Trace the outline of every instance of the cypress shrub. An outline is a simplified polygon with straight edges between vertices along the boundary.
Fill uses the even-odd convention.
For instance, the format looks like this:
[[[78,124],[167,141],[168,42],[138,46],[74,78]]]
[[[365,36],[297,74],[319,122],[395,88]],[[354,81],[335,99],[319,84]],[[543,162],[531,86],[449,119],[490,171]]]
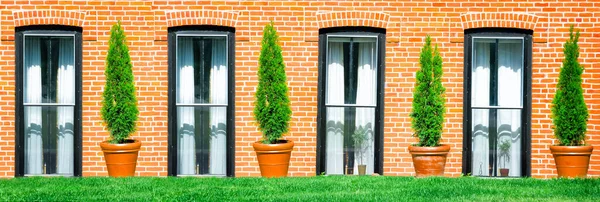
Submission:
[[[289,126],[289,122],[291,118],[291,111],[290,102],[288,96],[288,89],[286,81],[285,65],[283,60],[281,47],[278,44],[278,35],[273,25],[273,21],[265,26],[261,46],[261,50],[259,58],[258,77],[258,85],[255,96],[256,97],[254,112],[254,117],[258,124],[258,129],[262,132],[263,138],[262,142],[265,144],[275,144],[284,134],[288,132]]]
[[[563,47],[564,57],[560,71],[556,93],[552,102],[552,118],[554,126],[554,133],[559,141],[559,145],[564,146],[579,146],[585,144],[585,136],[589,114],[584,100],[581,75],[584,69],[578,62],[579,52],[578,40],[580,35],[578,30],[574,35],[574,27],[571,25],[569,37]]]
[[[443,129],[445,110],[445,89],[442,84],[443,67],[442,66],[442,59],[437,47],[432,48],[431,39],[428,35],[425,41],[425,45],[421,50],[419,63],[421,68],[417,71],[415,89],[413,94],[412,111],[410,115],[412,119],[412,128],[414,131],[414,136],[418,137],[419,143],[415,146],[428,147],[440,146],[439,143]]]
[[[134,81],[131,61],[128,48],[126,44],[126,37],[120,21],[111,27],[109,45],[106,61],[105,72],[106,81],[102,98],[102,102],[101,115],[106,127],[110,134],[110,143],[116,144],[125,143],[127,138],[136,130],[136,123],[139,112],[137,106],[137,101],[135,93]]]

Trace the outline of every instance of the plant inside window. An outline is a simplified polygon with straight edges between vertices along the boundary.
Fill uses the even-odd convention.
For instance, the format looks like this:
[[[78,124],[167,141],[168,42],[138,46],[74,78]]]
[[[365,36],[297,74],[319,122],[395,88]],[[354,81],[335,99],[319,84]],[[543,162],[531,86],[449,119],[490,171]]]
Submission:
[[[499,158],[500,158],[504,159],[503,164],[504,162],[504,165],[502,169],[500,169],[501,176],[506,177],[504,176],[508,176],[509,172],[509,169],[507,168],[507,164],[510,163],[511,158],[510,160],[511,154],[510,156],[511,141],[509,140],[503,140],[499,146]]]
[[[101,143],[110,176],[134,176],[138,152],[141,145],[141,141],[129,139],[130,135],[136,131],[136,122],[138,119],[139,110],[138,112],[131,61],[124,31],[120,21],[111,27],[108,54],[106,58],[105,74],[106,80],[102,100],[101,116],[110,135],[110,139]]]
[[[358,158],[358,169],[359,175],[365,175],[366,169],[366,165],[364,162],[365,154],[366,154],[369,147],[369,140],[370,140],[367,126],[364,127],[360,126],[354,131],[354,133],[352,136],[354,142],[354,146],[356,154],[356,158]]]
[[[279,45],[278,35],[274,27],[274,23],[272,22],[265,26],[263,34],[262,44],[258,65],[258,86],[255,95],[254,117],[258,125],[258,129],[262,132],[262,140],[254,143],[253,146],[257,154],[258,159],[262,176],[267,177],[282,177],[287,176],[290,155],[293,148],[293,142],[289,140],[283,140],[282,136],[288,132],[289,128],[289,122],[291,118],[291,109],[286,78],[285,65],[283,59],[281,47]],[[282,166],[262,166],[267,164],[276,164]]]
[[[569,30],[569,37],[563,46],[564,57],[560,71],[556,92],[552,102],[552,117],[554,134],[559,141],[558,145],[550,147],[554,157],[559,177],[586,177],[589,164],[589,159],[594,147],[585,144],[585,139],[587,127],[587,121],[589,116],[587,107],[584,100],[582,84],[582,75],[584,68],[578,61],[579,53],[578,39],[580,35],[578,30],[575,34],[572,25]]]
[[[450,149],[448,145],[441,145],[440,140],[443,129],[445,110],[445,89],[442,83],[443,67],[442,62],[442,58],[437,47],[432,47],[431,43],[431,39],[428,35],[425,40],[425,45],[421,50],[419,62],[421,68],[416,72],[416,78],[415,89],[413,93],[412,112],[411,112],[413,135],[418,138],[419,142],[417,144],[408,146],[413,158],[413,162],[417,176],[443,175],[447,153]],[[436,165],[438,167],[430,167]]]

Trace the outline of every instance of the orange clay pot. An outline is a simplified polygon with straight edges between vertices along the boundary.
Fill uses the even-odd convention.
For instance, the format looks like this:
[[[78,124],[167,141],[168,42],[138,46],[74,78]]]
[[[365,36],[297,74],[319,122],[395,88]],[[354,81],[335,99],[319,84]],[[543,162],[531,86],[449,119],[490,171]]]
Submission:
[[[593,146],[550,146],[551,153],[552,153],[555,160],[556,167],[557,169],[558,177],[563,177],[574,178],[576,177],[583,178],[587,177],[587,174],[589,166],[590,157],[593,150]]]
[[[114,177],[123,177],[134,176],[137,162],[138,153],[141,146],[141,142],[137,140],[127,140],[126,139],[127,143],[121,144],[112,144],[107,141],[100,142],[100,146],[104,154],[105,159],[109,176]]]
[[[412,156],[414,168],[416,173],[416,177],[439,176],[443,176],[446,162],[446,158],[450,148],[448,145],[443,145],[436,147],[425,147],[409,146],[408,149]]]
[[[289,164],[291,153],[293,149],[294,143],[289,140],[280,140],[279,144],[264,144],[259,141],[252,144],[256,153],[262,177],[286,177],[288,172]]]

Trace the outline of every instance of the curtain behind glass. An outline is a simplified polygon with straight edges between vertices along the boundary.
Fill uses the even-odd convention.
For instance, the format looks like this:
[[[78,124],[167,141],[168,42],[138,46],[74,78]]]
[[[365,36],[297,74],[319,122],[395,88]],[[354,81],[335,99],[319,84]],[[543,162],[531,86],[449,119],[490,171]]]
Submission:
[[[189,175],[195,174],[195,131],[194,127],[195,119],[193,107],[177,107],[178,115],[178,142],[177,146],[178,166],[177,165],[178,174]],[[185,37],[177,37],[177,65],[176,72],[178,80],[177,85],[177,103],[186,104],[190,104],[194,103],[194,90],[194,70],[193,43],[191,38]]]
[[[523,92],[522,79],[523,59],[522,40],[500,40],[498,48],[499,53],[498,56],[498,106],[517,107],[522,106],[522,98]],[[498,124],[498,145],[505,141],[510,141],[511,145],[509,158],[504,157],[497,159],[499,168],[509,168],[509,176],[521,176],[521,110],[498,110],[497,118]]]
[[[25,174],[43,174],[43,169],[42,130],[42,107],[24,107],[25,119],[25,164]],[[42,103],[41,63],[40,43],[40,39],[36,37],[25,37],[23,64],[24,68],[24,103]]]
[[[344,174],[343,162],[344,154],[344,108],[338,107],[339,108],[327,107],[327,115],[326,158],[326,174]],[[328,63],[327,70],[327,76],[326,103],[331,104],[344,104],[344,72],[343,43],[339,42],[329,42],[328,47],[327,59]]]
[[[74,145],[73,138],[74,133],[73,128],[74,110],[72,106],[66,107],[58,107],[57,120],[58,133],[57,152],[57,174],[73,174],[74,170],[73,169],[73,149]],[[74,104],[75,86],[74,57],[74,43],[72,38],[63,38],[59,40],[59,65],[57,77],[57,102],[63,104]]]
[[[351,174],[358,175],[358,165],[366,165],[366,174],[372,174],[374,170],[374,133],[375,107],[359,107],[351,105],[370,106],[376,106],[377,94],[376,41],[372,38],[329,37],[327,45],[326,96],[325,94],[327,115],[326,120],[326,159],[325,170],[326,174]],[[366,131],[367,143],[360,145],[355,145],[353,134],[359,131],[359,129]],[[356,85],[354,90],[348,90],[352,85]],[[327,105],[342,105],[349,104],[345,107]]]
[[[211,134],[210,139],[210,174],[219,175],[226,175],[226,169],[226,107],[210,107],[210,114]],[[210,95],[211,104],[227,104],[228,82],[227,58],[226,57],[226,39],[212,39],[212,44],[210,86],[211,86]]]
[[[485,176],[489,175],[489,110],[485,109],[474,109],[472,112],[472,174],[474,175]],[[472,85],[471,106],[489,106],[490,72],[490,51],[491,43],[487,42],[475,42],[473,48],[474,62],[472,72]]]
[[[198,102],[205,104],[228,104],[228,78],[227,55],[227,42],[225,37],[178,37],[177,52],[177,104],[194,104]],[[227,139],[227,106],[190,106],[188,107],[177,107],[178,113],[178,175],[185,175],[208,174],[215,175],[226,175]],[[196,79],[203,79],[201,75],[194,75],[200,71],[205,71],[204,66],[209,64],[209,79],[207,84],[197,84]],[[198,88],[204,92],[208,92],[208,95],[196,94],[197,85],[206,85],[211,89]],[[211,52],[205,53],[206,45]],[[206,156],[196,156],[201,154],[206,154]]]
[[[499,173],[499,168],[509,168],[509,176],[521,176],[521,110],[516,109],[494,109],[497,113],[496,125],[497,129],[496,150],[496,163],[497,167],[491,168],[490,164],[489,125],[489,121],[490,109],[472,109],[472,175],[489,176],[490,169],[495,169]],[[497,86],[498,91],[496,97],[498,102],[496,106],[505,107],[522,107],[522,97],[523,93],[522,78],[523,53],[521,40],[512,40],[500,39],[498,45],[498,66],[497,75],[498,81]],[[472,106],[485,107],[490,106],[490,64],[491,60],[490,55],[492,45],[497,40],[482,39],[474,41],[473,52],[474,56],[472,75],[472,93],[471,98]],[[509,141],[511,146],[509,158],[501,156],[500,144],[505,141]]]
[[[49,174],[74,175],[74,116],[75,92],[74,41],[73,37],[57,37],[25,36],[23,63],[24,73],[23,80],[23,93],[25,128],[25,174],[32,175]],[[43,103],[58,104],[63,104],[68,106],[38,106]],[[51,92],[57,92],[53,96]],[[48,95],[43,94],[47,91]]]
[[[358,72],[357,91],[356,104],[363,105],[376,105],[377,74],[376,62],[376,48],[374,42],[364,42],[359,43],[358,64]],[[361,128],[366,130],[368,139],[367,143],[364,145],[355,145],[355,151],[358,151],[355,156],[354,170],[358,170],[358,165],[366,165],[366,174],[372,174],[374,170],[374,136],[373,132],[375,113],[375,108],[356,108],[356,120],[355,124],[357,129]],[[358,171],[353,173],[357,175]]]

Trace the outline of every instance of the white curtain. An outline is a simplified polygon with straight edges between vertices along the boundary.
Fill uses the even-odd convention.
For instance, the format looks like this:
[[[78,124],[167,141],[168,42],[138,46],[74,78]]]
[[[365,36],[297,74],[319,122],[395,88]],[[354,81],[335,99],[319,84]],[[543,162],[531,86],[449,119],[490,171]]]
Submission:
[[[343,159],[344,161],[344,108],[338,107],[340,108],[327,107],[327,125],[326,148],[327,152],[326,159],[326,174],[344,174]],[[344,104],[344,71],[343,44],[340,42],[329,42],[328,47],[327,59],[328,63],[327,72],[326,104]]]
[[[376,51],[375,43],[369,42],[364,43],[359,43],[358,64],[359,64],[358,71],[357,91],[356,104],[361,105],[376,105],[376,100],[377,96],[376,94],[377,84]],[[358,165],[362,164],[366,165],[366,174],[372,174],[374,170],[374,144],[373,137],[374,115],[375,111],[374,108],[356,108],[356,128],[365,128],[368,136],[368,141],[366,145],[355,145],[355,147],[364,147],[362,148],[355,148],[355,151],[360,150],[365,151],[363,155],[358,155],[359,153],[355,152],[354,173],[357,176]]]
[[[194,124],[195,120],[193,107],[177,107],[178,115],[178,142],[177,146],[178,162],[178,174],[187,175],[191,175],[195,174],[195,151]],[[177,103],[186,104],[193,104],[195,92],[194,87],[194,71],[193,44],[191,38],[179,37],[177,47],[177,68],[176,75],[178,79],[177,86]]]
[[[522,71],[523,59],[521,40],[501,40],[498,47],[499,54],[498,55],[498,105],[505,107],[518,107],[522,106]],[[509,176],[521,176],[521,110],[498,110],[497,118],[498,124],[498,145],[504,141],[510,141],[511,145],[510,152],[510,161],[507,162],[505,158],[498,158],[497,163],[499,168],[509,168]]]
[[[57,140],[57,174],[73,174],[73,145],[74,147],[73,138],[73,107],[58,107],[57,118],[57,127],[59,132]],[[72,38],[60,39],[59,52],[59,65],[57,77],[57,102],[63,104],[74,104],[75,86],[74,57],[74,43]]]
[[[476,109],[472,111],[472,163],[472,175],[485,176],[489,176],[489,138],[489,110],[485,109]],[[472,72],[472,85],[471,106],[489,106],[490,72],[490,43],[474,43],[474,62]]]
[[[26,136],[25,141],[25,174],[43,174],[43,159],[42,136],[42,107],[29,107],[25,106],[25,132]],[[42,103],[41,65],[40,41],[39,38],[31,37],[32,38],[25,37],[24,60],[24,103],[32,103],[37,104]]]
[[[226,175],[226,107],[210,107],[211,138],[210,136],[210,168],[209,170],[210,174],[219,175]],[[228,84],[228,76],[226,52],[226,40],[222,39],[212,39],[212,50],[210,82],[210,94],[211,104],[227,104]]]

